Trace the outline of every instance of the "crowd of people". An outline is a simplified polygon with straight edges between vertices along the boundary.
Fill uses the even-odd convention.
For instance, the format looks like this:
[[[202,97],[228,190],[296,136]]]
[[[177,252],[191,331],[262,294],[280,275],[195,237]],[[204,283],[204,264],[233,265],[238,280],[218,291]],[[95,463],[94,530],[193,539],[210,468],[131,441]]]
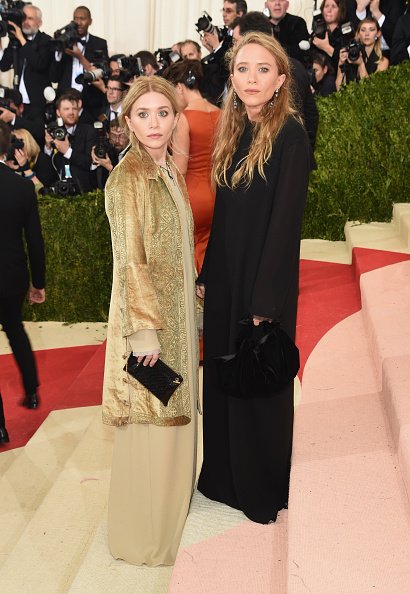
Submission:
[[[310,172],[314,165],[314,147],[319,115],[313,95],[323,96],[409,57],[409,39],[405,37],[407,18],[401,0],[323,0],[310,35],[304,20],[287,12],[288,0],[266,0],[263,12],[248,12],[245,0],[223,1],[224,27],[214,27],[206,14],[197,23],[201,44],[194,40],[180,41],[157,56],[143,49],[133,56],[109,56],[106,41],[89,33],[92,20],[88,7],[78,6],[73,15],[74,40],[55,43],[41,31],[41,10],[26,4],[22,26],[10,21],[12,43],[0,55],[0,70],[16,67],[14,89],[3,89],[0,105],[0,176],[9,196],[19,194],[19,201],[0,200],[1,221],[6,221],[7,233],[1,235],[0,268],[11,277],[0,294],[0,318],[22,374],[27,408],[39,407],[38,380],[30,345],[21,323],[22,304],[28,288],[32,303],[45,301],[44,250],[34,186],[63,195],[105,188],[106,208],[111,230],[114,266],[107,341],[103,402],[103,422],[116,426],[108,521],[109,546],[114,557],[139,565],[173,564],[196,479],[198,384],[198,321],[196,296],[203,304],[204,458],[198,488],[207,497],[243,511],[253,522],[272,523],[287,504],[293,432],[293,381],[268,383],[263,396],[241,397],[243,386],[228,390],[221,377],[218,359],[234,357],[246,328],[263,329],[264,342],[278,324],[294,341],[297,309],[300,234]],[[147,375],[148,370],[163,370],[162,361],[178,380],[166,403],[161,397],[163,376]],[[25,256],[21,256],[23,232],[27,239],[32,280],[29,286]],[[22,261],[20,279],[15,285],[10,263],[14,257]],[[0,442],[8,440],[0,397]],[[130,370],[130,359],[146,370],[138,381]],[[209,52],[203,59],[201,45]]]

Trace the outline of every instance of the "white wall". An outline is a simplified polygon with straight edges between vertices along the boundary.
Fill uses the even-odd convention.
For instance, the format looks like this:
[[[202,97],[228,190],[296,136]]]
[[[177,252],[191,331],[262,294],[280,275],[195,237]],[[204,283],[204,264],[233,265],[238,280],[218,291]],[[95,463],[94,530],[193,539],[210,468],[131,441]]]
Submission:
[[[221,12],[223,0],[87,0],[83,3],[90,8],[94,20],[89,32],[107,39],[110,53],[134,53],[143,49],[155,50],[159,47],[168,47],[173,43],[186,38],[199,39],[194,25],[204,9],[212,16],[214,24],[223,24]],[[43,30],[50,34],[70,21],[74,9],[81,4],[81,0],[38,0],[37,5],[43,10]],[[310,29],[313,0],[290,0],[289,12],[304,17]],[[265,2],[258,0],[248,0],[248,10],[262,10]]]

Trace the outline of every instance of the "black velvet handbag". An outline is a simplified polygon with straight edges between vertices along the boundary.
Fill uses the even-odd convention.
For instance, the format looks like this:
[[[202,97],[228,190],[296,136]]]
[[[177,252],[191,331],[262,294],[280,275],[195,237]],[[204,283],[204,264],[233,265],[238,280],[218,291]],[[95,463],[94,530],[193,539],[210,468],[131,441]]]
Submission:
[[[238,351],[234,354],[215,358],[218,369],[220,384],[224,392],[233,397],[241,399],[247,399],[273,397],[279,390],[292,382],[297,374],[300,366],[299,351],[294,342],[280,326],[279,322],[262,322],[255,327],[252,320],[242,320],[240,323],[242,328],[238,342]]]
[[[131,354],[124,369],[130,375],[139,382],[161,401],[164,406],[167,406],[170,399],[177,388],[182,384],[183,380],[182,376],[177,373],[159,358],[153,367],[143,365],[143,359],[139,364],[138,358]]]

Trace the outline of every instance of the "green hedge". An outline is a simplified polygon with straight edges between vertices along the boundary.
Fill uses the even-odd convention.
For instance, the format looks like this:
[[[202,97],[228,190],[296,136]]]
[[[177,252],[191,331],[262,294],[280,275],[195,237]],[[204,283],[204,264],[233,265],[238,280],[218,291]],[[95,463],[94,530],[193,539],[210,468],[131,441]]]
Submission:
[[[353,220],[364,222],[390,220],[393,202],[409,201],[406,185],[410,169],[410,134],[409,117],[410,95],[410,62],[373,76],[357,84],[351,84],[340,92],[318,101],[320,120],[316,149],[317,170],[312,173],[303,231],[303,238],[344,239],[343,230],[346,221]],[[41,306],[27,307],[24,319],[40,320],[79,321],[103,321],[107,319],[111,286],[112,260],[109,228],[104,209],[104,198],[101,191],[73,198],[40,197],[39,202],[47,255],[47,302]]]
[[[410,127],[409,123],[410,101],[410,61],[401,65],[373,75],[357,84],[352,83],[339,92],[318,101],[320,120],[315,154],[318,168],[311,176],[303,233],[303,238],[320,238],[334,240],[344,240],[343,227],[347,220],[355,220],[362,222],[391,220],[393,202],[409,202],[408,180],[410,168]]]

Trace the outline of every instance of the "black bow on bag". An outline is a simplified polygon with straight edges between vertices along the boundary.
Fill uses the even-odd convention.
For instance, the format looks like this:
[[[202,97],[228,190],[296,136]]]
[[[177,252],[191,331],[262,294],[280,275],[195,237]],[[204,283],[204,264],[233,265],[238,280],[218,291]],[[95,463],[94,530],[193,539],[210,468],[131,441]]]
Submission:
[[[280,326],[279,322],[262,322],[255,327],[252,320],[243,320],[239,323],[244,327],[239,340],[237,353],[215,358],[218,370],[221,387],[230,396],[241,399],[247,399],[271,397],[280,389],[291,383],[294,379],[300,367],[299,350],[293,341]]]

